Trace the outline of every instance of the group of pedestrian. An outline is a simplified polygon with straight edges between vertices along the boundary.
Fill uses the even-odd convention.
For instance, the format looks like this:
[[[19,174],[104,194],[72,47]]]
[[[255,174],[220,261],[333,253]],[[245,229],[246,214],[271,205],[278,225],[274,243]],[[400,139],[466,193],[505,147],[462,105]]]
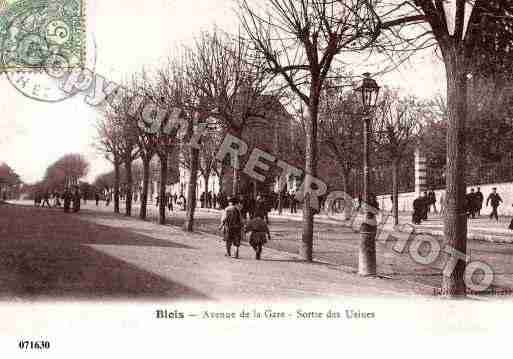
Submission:
[[[67,188],[61,193],[56,191],[52,193],[49,191],[37,192],[34,197],[34,206],[44,208],[44,207],[51,208],[61,208],[61,199],[63,203],[63,208],[64,212],[69,212],[72,208],[73,212],[77,212],[80,210],[81,198],[82,197],[78,186],[73,189]],[[52,200],[53,201],[53,205],[49,202]]]
[[[436,195],[433,189],[429,190],[431,191],[426,191],[418,197],[413,201],[413,206],[412,223],[419,224],[423,221],[428,221],[428,212],[432,211],[437,214],[438,212],[436,205],[437,201]]]
[[[481,191],[479,186],[476,191],[472,187],[469,194],[468,192],[465,197],[465,206],[468,217],[473,218],[479,217],[482,207],[484,200],[484,196]]]
[[[235,258],[239,258],[239,249],[244,233],[248,233],[249,243],[254,250],[256,260],[260,260],[263,247],[266,242],[271,239],[268,223],[264,218],[264,211],[255,211],[253,217],[248,220],[243,216],[242,209],[242,205],[236,197],[230,197],[229,204],[224,210],[221,218],[221,222],[219,229],[223,229],[223,237],[226,247],[226,256],[230,258],[232,254],[231,250],[233,245],[235,248]]]
[[[432,189],[429,193],[427,192],[416,198],[413,203],[413,208],[412,221],[414,224],[418,224],[428,219],[428,213],[432,208],[435,213],[437,213],[437,209],[436,205],[437,201],[436,196]],[[473,219],[480,217],[484,201],[484,196],[479,186],[475,189],[471,188],[469,193],[465,194],[465,211],[468,217]],[[497,193],[497,189],[495,186],[486,201],[486,206],[491,206],[492,210],[490,214],[491,219],[495,218],[498,222],[498,208],[503,201],[499,194]],[[443,205],[443,200],[441,200],[441,205]]]

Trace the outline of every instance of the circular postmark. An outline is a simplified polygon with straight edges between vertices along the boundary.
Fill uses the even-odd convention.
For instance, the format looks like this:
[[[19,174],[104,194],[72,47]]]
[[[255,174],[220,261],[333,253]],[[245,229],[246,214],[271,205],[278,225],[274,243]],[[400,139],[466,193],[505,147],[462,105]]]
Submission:
[[[27,1],[17,0],[26,6],[20,6],[17,2],[15,7],[9,9],[0,19],[0,33],[2,37],[0,63],[11,85],[25,96],[35,100],[47,102],[55,102],[62,101],[75,95],[77,92],[70,93],[63,90],[62,86],[72,70],[84,66],[85,58],[85,37],[80,23],[82,14],[80,5],[82,0],[33,0]]]

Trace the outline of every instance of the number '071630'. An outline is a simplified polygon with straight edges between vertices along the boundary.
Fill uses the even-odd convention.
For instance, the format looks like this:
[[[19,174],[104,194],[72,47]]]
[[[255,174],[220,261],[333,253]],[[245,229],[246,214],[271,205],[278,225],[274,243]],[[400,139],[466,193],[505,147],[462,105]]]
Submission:
[[[42,340],[40,341],[20,340],[18,344],[19,348],[23,350],[45,350],[50,349],[50,343],[51,342]]]

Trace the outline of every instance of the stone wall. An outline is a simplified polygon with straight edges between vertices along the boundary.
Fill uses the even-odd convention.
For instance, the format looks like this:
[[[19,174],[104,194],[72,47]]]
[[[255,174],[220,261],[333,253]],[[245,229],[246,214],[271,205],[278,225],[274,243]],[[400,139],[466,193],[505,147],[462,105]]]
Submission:
[[[491,207],[486,207],[486,199],[491,192],[493,187],[496,187],[498,193],[504,201],[498,209],[499,215],[513,215],[513,183],[501,183],[499,184],[493,184],[481,185],[480,187],[485,199],[483,206],[482,214],[489,214],[491,211]],[[409,193],[400,193],[398,197],[399,201],[399,211],[412,211],[413,206],[413,202],[416,197],[414,191]],[[381,209],[388,210],[392,209],[391,194],[380,196],[378,196],[378,201]],[[440,199],[445,197],[445,190],[437,190],[435,192],[437,200],[436,206],[439,211],[440,209]],[[467,193],[472,188],[477,189],[476,185],[467,187]]]

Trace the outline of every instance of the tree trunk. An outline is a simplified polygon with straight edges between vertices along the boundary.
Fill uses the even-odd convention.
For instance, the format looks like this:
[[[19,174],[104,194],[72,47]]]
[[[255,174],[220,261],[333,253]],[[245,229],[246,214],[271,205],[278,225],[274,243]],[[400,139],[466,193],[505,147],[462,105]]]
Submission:
[[[445,51],[445,61],[447,77],[448,118],[447,141],[446,191],[446,202],[444,224],[445,245],[455,250],[466,256],[467,228],[467,219],[465,205],[465,194],[466,190],[465,175],[465,124],[467,109],[467,81],[465,69],[463,50],[459,50],[455,47]],[[464,280],[465,262],[459,259],[454,270],[449,276],[443,276],[442,285],[442,292],[449,297],[458,297],[465,296],[466,289]]]
[[[205,193],[208,193],[209,189],[209,183],[210,173],[206,171],[205,172],[203,175],[204,180],[205,184]],[[191,161],[193,161],[192,157],[193,155],[192,150],[191,152]],[[191,163],[191,167],[192,169],[192,165]]]
[[[232,192],[232,196],[238,198],[240,187],[240,169],[239,169],[241,165],[240,157],[237,155],[232,163],[233,167],[233,171]],[[241,139],[242,137],[242,131],[241,131],[237,129],[232,129],[232,134],[237,138]]]
[[[126,182],[126,202],[125,215],[127,216],[131,216],[132,202],[133,183],[132,172],[132,162],[131,160],[127,160],[126,162],[125,160]]]
[[[114,179],[114,199],[113,197],[114,203],[114,210],[115,214],[120,212],[119,207],[120,187],[120,164],[115,162],[114,166],[114,170],[115,174]]]
[[[143,158],[143,181],[141,197],[140,202],[140,213],[139,215],[140,219],[144,220],[148,217],[147,216],[148,190],[150,177],[150,160],[147,158]]]
[[[168,162],[168,153],[163,153],[159,155],[160,163],[160,177],[159,200],[159,224],[163,225],[166,224],[166,213],[165,215],[166,207],[166,186],[167,182]]]
[[[305,169],[306,174],[317,177],[317,128],[318,106],[318,96],[314,94],[310,98],[312,99],[307,107],[306,122],[306,146]],[[314,208],[311,207],[310,194],[304,196],[303,209],[302,218],[303,216],[303,225],[302,238],[299,251],[300,256],[303,260],[311,262],[313,259],[313,237],[314,215]]]
[[[399,159],[394,159],[392,165],[392,199],[393,197],[392,209],[394,221],[394,225],[396,226],[399,224],[398,205],[398,175]]]
[[[186,222],[185,220],[184,230],[188,232],[192,232],[194,227],[194,214],[196,206],[196,196],[197,178],[199,163],[199,150],[191,146],[190,150],[191,166],[190,165],[189,181],[187,191],[186,216]],[[208,183],[208,176],[205,176],[205,180],[206,186]],[[208,190],[208,186],[205,191],[206,193]]]
[[[343,209],[344,215],[344,219],[347,221],[351,219],[352,212],[353,208],[353,203],[346,198],[344,198],[344,211]],[[348,197],[348,178],[350,174],[350,170],[348,171],[344,171],[342,177],[343,175],[342,181],[343,179],[343,191]]]
[[[279,181],[278,192],[278,211],[279,215],[281,215],[283,211],[283,206],[284,194],[286,190],[286,186],[282,189],[281,183],[282,179],[280,176],[278,180]]]

